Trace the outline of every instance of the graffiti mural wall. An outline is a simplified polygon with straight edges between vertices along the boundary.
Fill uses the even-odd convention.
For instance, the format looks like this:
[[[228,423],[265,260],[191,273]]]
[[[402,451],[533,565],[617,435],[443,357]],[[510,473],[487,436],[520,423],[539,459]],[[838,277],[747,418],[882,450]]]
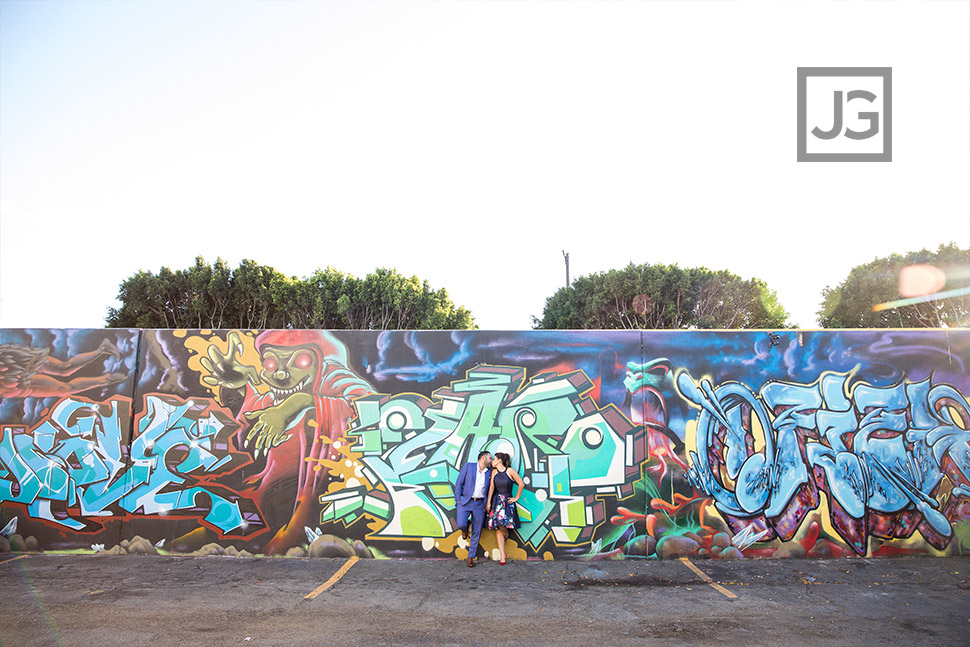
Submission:
[[[467,545],[457,529],[454,485],[460,468],[484,450],[507,453],[527,486],[518,503],[521,526],[507,544],[510,557],[611,559],[707,556],[718,558],[969,553],[970,540],[970,331],[578,331],[574,332],[222,330],[1,330],[0,346],[0,548],[53,550],[465,558]],[[483,531],[485,553],[495,550],[494,532]]]

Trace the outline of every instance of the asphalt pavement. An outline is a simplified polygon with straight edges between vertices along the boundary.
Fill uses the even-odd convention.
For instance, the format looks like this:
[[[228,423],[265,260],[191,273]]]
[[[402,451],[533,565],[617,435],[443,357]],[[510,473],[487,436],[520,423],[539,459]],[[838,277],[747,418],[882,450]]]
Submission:
[[[804,560],[539,561],[480,564],[471,570],[458,560],[359,560],[275,558],[8,554],[0,558],[0,645],[14,647],[50,645],[112,647],[187,645],[369,645],[527,645],[531,646],[696,645],[800,645],[849,647],[855,645],[970,645],[970,558],[927,558]]]

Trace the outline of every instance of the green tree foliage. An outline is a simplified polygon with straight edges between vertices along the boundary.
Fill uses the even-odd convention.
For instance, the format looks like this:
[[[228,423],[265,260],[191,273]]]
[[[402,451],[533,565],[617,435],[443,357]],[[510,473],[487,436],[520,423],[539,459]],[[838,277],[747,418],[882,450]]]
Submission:
[[[118,297],[121,308],[110,308],[106,321],[107,327],[174,328],[208,328],[415,329],[468,329],[476,327],[470,311],[452,304],[445,289],[435,290],[416,277],[406,278],[393,269],[379,269],[362,279],[328,268],[316,271],[306,278],[288,277],[270,267],[245,259],[233,270],[221,258],[211,265],[199,256],[191,268],[173,271],[164,266],[157,274],[140,270],[120,284]]]
[[[970,297],[966,293],[935,300],[896,307],[874,311],[874,306],[903,299],[900,293],[900,280],[902,269],[917,265],[937,267],[942,281],[945,276],[945,283],[935,286],[941,293],[970,287],[970,249],[960,249],[954,242],[940,247],[936,252],[922,250],[904,255],[894,254],[853,268],[845,280],[836,287],[826,287],[822,294],[823,299],[817,312],[819,325],[824,328],[886,328],[891,327],[908,328],[970,326]]]
[[[681,268],[676,265],[631,264],[624,269],[598,273],[578,278],[568,287],[562,288],[547,299],[541,320],[534,318],[534,327],[538,329],[615,329],[766,328],[775,329],[787,327],[788,314],[780,304],[775,293],[760,279],[744,280],[728,271],[714,271],[703,268]]]

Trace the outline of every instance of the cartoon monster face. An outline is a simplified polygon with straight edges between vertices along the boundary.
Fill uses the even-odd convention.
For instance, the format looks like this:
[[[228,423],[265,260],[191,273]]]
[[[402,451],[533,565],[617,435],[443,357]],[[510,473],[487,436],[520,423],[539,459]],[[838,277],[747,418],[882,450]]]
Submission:
[[[318,359],[312,348],[305,346],[285,347],[268,345],[262,348],[262,365],[263,369],[260,373],[261,380],[269,386],[276,400],[281,400],[297,392],[308,392],[312,388],[314,379],[318,372]]]
[[[661,391],[670,371],[671,363],[665,358],[659,358],[643,364],[631,360],[627,365],[627,375],[624,381],[627,392],[625,406],[630,408],[631,420],[636,424],[643,424],[659,429],[666,428],[668,423],[665,400]],[[638,406],[631,406],[636,398]]]

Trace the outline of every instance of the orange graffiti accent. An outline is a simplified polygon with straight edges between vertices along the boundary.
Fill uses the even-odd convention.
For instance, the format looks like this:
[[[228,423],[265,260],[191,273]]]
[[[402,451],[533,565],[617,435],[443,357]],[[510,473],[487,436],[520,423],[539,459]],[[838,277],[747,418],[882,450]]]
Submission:
[[[699,522],[702,528],[708,531],[708,533],[712,535],[718,532],[718,528],[708,523],[711,515],[717,513],[709,512],[707,507],[711,506],[712,502],[710,498],[705,498],[699,506]]]
[[[648,514],[646,517],[646,528],[647,534],[656,539],[656,527],[657,519],[656,515],[652,514]]]
[[[343,437],[333,440],[320,438],[331,445],[331,455],[334,459],[323,459],[312,457],[305,457],[305,462],[313,465],[312,470],[319,471],[326,467],[331,478],[326,494],[331,494],[349,486],[363,485],[368,489],[376,489],[364,473],[360,459],[363,455],[352,450],[353,441],[349,441]]]
[[[703,499],[703,497],[688,497],[676,492],[673,496],[674,503],[671,503],[661,499],[652,499],[650,504],[653,508],[662,510],[668,513],[676,516],[687,506],[699,500]]]
[[[341,461],[335,461],[311,457],[307,457],[303,460],[308,463],[316,463],[312,468],[315,472],[319,472],[325,467],[329,468],[330,473],[336,470],[342,465]]]
[[[634,512],[624,507],[618,507],[617,510],[618,514],[613,516],[610,520],[613,525],[629,525],[641,521],[646,521],[647,515]]]

